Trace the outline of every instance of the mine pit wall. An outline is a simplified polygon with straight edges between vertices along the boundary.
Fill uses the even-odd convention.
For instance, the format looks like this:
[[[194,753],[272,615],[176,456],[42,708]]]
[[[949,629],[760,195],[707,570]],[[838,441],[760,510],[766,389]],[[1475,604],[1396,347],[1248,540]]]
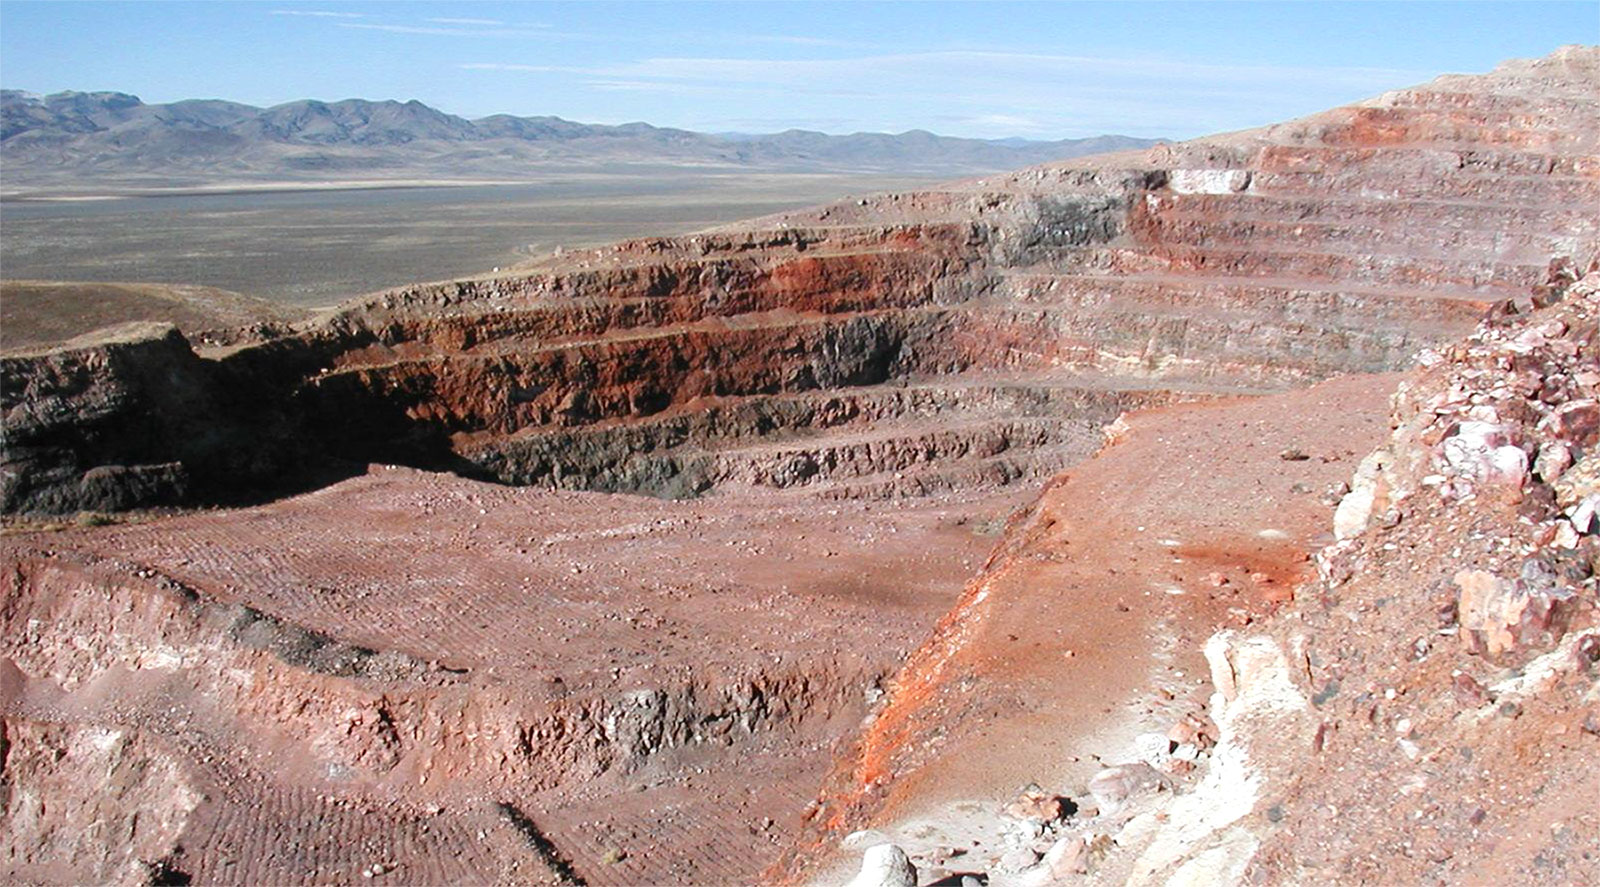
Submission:
[[[349,405],[371,399],[374,412],[401,413],[395,421],[428,425],[442,435],[483,432],[506,434],[532,426],[572,426],[652,415],[701,397],[743,397],[882,383],[890,377],[905,340],[904,321],[883,313],[786,327],[696,331],[619,343],[605,342],[562,348],[540,348],[494,354],[442,355],[370,368],[350,369],[313,382],[302,395],[313,421],[334,440],[361,449],[375,436],[365,412],[354,417]]]
[[[880,682],[893,663],[881,662],[876,673],[843,674],[828,666],[767,669],[741,675],[687,675],[659,685],[541,697],[536,676],[480,678],[392,651],[378,652],[321,636],[251,608],[217,599],[137,565],[9,545],[2,552],[8,567],[0,587],[0,803],[11,834],[8,870],[16,876],[52,859],[54,877],[87,882],[138,874],[171,853],[202,806],[260,804],[259,792],[323,792],[417,807],[493,796],[528,813],[528,796],[616,771],[627,772],[676,749],[704,745],[734,747],[773,730],[808,737],[837,735],[865,714],[864,691]],[[128,824],[130,839],[80,845],[72,854],[40,852],[94,828],[94,821]],[[78,771],[103,758],[114,778],[110,788]],[[83,849],[103,844],[118,851],[103,858]]]
[[[1092,310],[1050,291],[1048,302],[1008,279],[1016,269],[1116,268],[1147,252],[1136,228],[1149,194],[1168,185],[1164,171],[1071,173],[1050,184],[1076,194],[927,195],[920,210],[979,217],[979,221],[882,229],[799,229],[776,233],[758,249],[691,238],[619,247],[624,264],[609,269],[409,290],[354,310],[341,320],[370,335],[372,345],[345,350],[300,393],[326,435],[351,455],[389,446],[388,460],[416,463],[447,450],[487,476],[506,482],[667,495],[690,495],[729,479],[781,486],[818,476],[829,458],[802,457],[795,468],[739,465],[742,459],[684,445],[732,438],[793,443],[830,426],[786,401],[823,389],[848,400],[870,397],[877,386],[912,384],[973,371],[1033,372],[1077,368],[1133,379],[1197,381],[1234,390],[1265,390],[1306,383],[1340,371],[1392,369],[1438,332],[1464,327],[1486,305],[1480,300],[1403,311],[1392,297],[1323,293],[1319,309],[1266,308],[1262,299],[1235,312],[1208,313],[1203,299],[1186,299],[1173,313],[1147,311],[1136,299]],[[717,409],[743,399],[758,405],[753,410]],[[896,469],[891,458],[870,471]],[[1224,287],[1220,300],[1239,299]]]
[[[1435,338],[1425,332],[1396,328],[1363,329],[1249,317],[1165,317],[1146,311],[1098,315],[1016,306],[973,317],[956,332],[952,341],[992,350],[994,354],[977,368],[1035,370],[1041,367],[1065,367],[1090,370],[1119,378],[1169,384],[1202,383],[1248,391],[1276,390],[1305,385],[1341,372],[1380,372],[1400,364]]]
[[[709,256],[522,281],[509,290],[501,281],[406,292],[357,312],[375,343],[343,353],[301,392],[316,425],[348,452],[370,452],[375,440],[417,448],[445,445],[499,481],[677,496],[700,492],[727,478],[786,487],[796,472],[738,465],[744,459],[700,452],[678,453],[626,467],[615,460],[704,440],[782,440],[821,431],[816,410],[792,405],[795,396],[826,390],[847,401],[874,397],[874,387],[1018,364],[962,334],[980,309],[965,307],[996,288],[986,268],[997,252],[1022,261],[1041,251],[1118,236],[1128,198],[1099,195],[1080,203],[1058,198],[1031,202],[1022,210],[1033,222],[1025,238],[974,224],[923,225],[873,230],[792,231],[773,236],[783,247],[752,258],[735,244]],[[656,251],[713,250],[713,246],[691,239],[647,244]],[[421,303],[445,315],[394,321],[391,314]],[[801,480],[847,453],[802,460]],[[927,460],[938,458],[941,444],[920,447]],[[892,457],[866,471],[894,470]],[[944,442],[946,450],[966,450],[962,443]],[[726,411],[705,404],[735,403]]]
[[[122,330],[119,338],[37,355],[0,357],[0,407],[5,421],[0,449],[0,513],[68,513],[81,510],[116,511],[139,507],[233,501],[304,462],[312,451],[278,398],[241,397],[216,362],[199,358],[175,327],[146,323]]]
[[[1350,109],[1277,129],[1272,138],[1316,144],[1192,143],[1159,148],[1130,168],[1038,168],[979,187],[896,195],[816,210],[812,222],[635,242],[566,256],[527,276],[413,286],[368,299],[296,333],[236,347],[220,360],[198,360],[177,334],[5,360],[3,511],[45,513],[239,501],[307,487],[375,461],[449,470],[502,482],[690,496],[725,482],[786,486],[904,469],[910,450],[951,469],[898,487],[914,494],[965,482],[1040,476],[1063,464],[1063,440],[1128,397],[1084,397],[1053,431],[994,405],[952,396],[935,415],[904,415],[867,405],[884,388],[934,386],[964,375],[1090,375],[1113,381],[1100,387],[1201,396],[1301,386],[1339,372],[1393,370],[1419,348],[1461,334],[1492,300],[1517,296],[1538,282],[1547,258],[1596,237],[1594,158],[1549,154],[1512,130],[1487,144],[1398,142],[1388,110]],[[805,439],[905,419],[979,429],[967,447],[908,426],[875,457],[853,440],[790,459],[751,447],[806,448]],[[795,402],[821,393],[861,403],[859,427]],[[881,478],[860,489],[896,490]]]
[[[1162,390],[1132,391],[990,385],[928,385],[826,391],[807,396],[730,401],[638,422],[524,434],[486,444],[480,452],[463,446],[465,456],[509,483],[684,497],[724,485],[786,489],[835,482],[830,494],[874,499],[923,494],[1045,476],[1090,454],[1102,441],[1100,429],[1126,410],[1200,396]],[[879,423],[916,421],[918,430],[891,435],[870,433]],[[963,422],[963,413],[1005,416],[973,428]],[[782,439],[754,446],[748,444],[769,436]],[[871,477],[916,472],[915,478]]]

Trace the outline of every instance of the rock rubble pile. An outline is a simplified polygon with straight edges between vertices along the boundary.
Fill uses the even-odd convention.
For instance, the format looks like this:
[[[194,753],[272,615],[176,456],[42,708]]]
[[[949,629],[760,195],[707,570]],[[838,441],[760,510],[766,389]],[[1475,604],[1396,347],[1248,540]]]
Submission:
[[[1457,621],[1462,644],[1470,652],[1509,664],[1557,643],[1580,610],[1592,605],[1600,546],[1600,351],[1600,274],[1582,276],[1568,261],[1552,263],[1549,282],[1527,301],[1505,303],[1468,338],[1447,348],[1422,352],[1420,376],[1396,393],[1396,432],[1390,444],[1365,458],[1336,514],[1337,543],[1319,555],[1319,570],[1332,588],[1364,566],[1359,536],[1371,528],[1391,531],[1423,514],[1432,522],[1454,513],[1503,513],[1494,534],[1480,536],[1486,548],[1497,553],[1485,565],[1459,568],[1451,578],[1458,597],[1440,617]]]

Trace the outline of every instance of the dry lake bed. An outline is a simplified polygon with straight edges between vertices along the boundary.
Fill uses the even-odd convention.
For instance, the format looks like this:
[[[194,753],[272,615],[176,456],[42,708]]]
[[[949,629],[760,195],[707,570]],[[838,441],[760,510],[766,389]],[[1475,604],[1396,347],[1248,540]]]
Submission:
[[[7,279],[185,284],[219,288],[299,307],[325,306],[356,295],[412,282],[447,279],[509,266],[556,249],[601,244],[632,237],[679,234],[742,219],[856,195],[926,185],[929,179],[878,175],[714,173],[667,168],[647,174],[567,174],[524,184],[175,194],[64,201],[10,200],[0,204],[0,275]]]

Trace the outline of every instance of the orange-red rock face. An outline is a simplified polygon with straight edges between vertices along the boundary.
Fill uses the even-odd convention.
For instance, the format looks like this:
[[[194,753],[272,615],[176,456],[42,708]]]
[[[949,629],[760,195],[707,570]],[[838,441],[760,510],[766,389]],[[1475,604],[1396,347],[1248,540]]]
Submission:
[[[1115,444],[1052,482],[1030,509],[1015,520],[986,568],[894,679],[887,701],[840,763],[812,814],[811,844],[800,845],[799,870],[831,861],[838,838],[856,829],[883,828],[925,862],[933,847],[958,841],[955,829],[916,841],[894,828],[905,823],[940,823],[949,808],[975,804],[991,814],[1023,786],[1033,782],[1085,802],[1082,787],[1102,765],[1129,760],[1126,747],[1138,732],[1161,732],[1205,699],[1200,646],[1215,627],[1257,620],[1291,598],[1296,584],[1314,571],[1305,554],[1326,525],[1327,509],[1316,494],[1350,474],[1358,454],[1377,444],[1387,431],[1388,400],[1397,376],[1356,376],[1270,397],[1173,407],[1137,414]],[[965,863],[984,869],[996,861],[975,848]],[[1282,452],[1304,451],[1310,459],[1285,462]]]
[[[854,829],[878,828],[922,863],[981,870],[1001,863],[977,848],[959,860],[938,857],[938,847],[994,839],[963,819],[967,808],[993,811],[1029,781],[1079,794],[1100,765],[1129,759],[1137,732],[1158,731],[1205,699],[1194,692],[1202,640],[1217,626],[1249,620],[1289,599],[1328,516],[1315,494],[1350,470],[1385,431],[1387,382],[1375,379],[1238,406],[1210,405],[1151,414],[1119,444],[1054,482],[897,678],[886,703],[838,766],[812,817],[812,834],[780,872],[829,878],[841,875],[837,840]],[[1201,343],[1215,373],[1221,354],[1279,353],[1275,370],[1340,356],[1348,368],[1384,366],[1383,339],[1369,333],[1392,322],[1406,336],[1457,329],[1467,304],[1499,293],[1527,306],[1554,255],[1586,262],[1596,254],[1597,143],[1600,73],[1591,49],[1484,78],[1450,79],[1282,127],[1152,151],[1169,165],[1161,183],[1130,202],[1124,238],[1095,252],[1080,250],[1026,271],[1030,295],[1083,284],[1079,262],[1114,282],[1096,291],[1071,322],[1124,298],[1141,301],[1150,315],[1177,314],[1180,339],[1152,349],[1160,373],[1185,365],[1185,348]],[[1132,349],[1111,334],[1097,338],[1097,351],[1127,360]],[[1365,315],[1371,325],[1360,332],[1335,331],[1344,312]],[[1040,335],[1028,339],[1056,350],[1073,337]],[[1280,451],[1311,455],[1306,462],[1279,459]],[[1288,336],[1285,313],[1301,323]],[[1331,334],[1341,346],[1318,347]]]
[[[411,880],[748,880],[789,841],[833,739],[854,728],[876,685],[953,599],[1007,484],[1051,478],[1101,447],[1101,428],[1131,409],[1158,407],[1100,461],[1053,483],[917,654],[836,774],[802,849],[943,798],[987,799],[1115,745],[1075,747],[1069,725],[1102,726],[1148,682],[1166,689],[1172,714],[1193,701],[1197,668],[1176,644],[1282,604],[1325,510],[1316,496],[1383,432],[1385,381],[1346,380],[1283,399],[1236,401],[1345,373],[1398,369],[1419,347],[1456,337],[1492,303],[1526,298],[1558,256],[1584,262],[1600,241],[1595,54],[1575,52],[1479,78],[1455,78],[1269,129],[817,209],[725,230],[566,255],[510,276],[404,288],[361,301],[300,329],[236,336],[200,357],[166,334],[4,359],[4,511],[33,513],[227,501],[366,475],[259,508],[7,541],[5,714],[15,762],[69,761],[86,773],[110,756],[141,763],[118,797],[186,797],[110,856],[28,856],[45,838],[22,839],[17,877],[129,878],[171,864],[204,880],[344,881],[405,858]],[[85,800],[12,833],[67,836],[107,813]],[[79,778],[32,763],[21,774],[42,798]],[[373,461],[452,470],[467,478],[365,468]],[[797,852],[788,872],[811,871],[820,858]],[[680,504],[571,491],[648,493]],[[556,489],[508,490],[472,478]]]
[[[310,329],[233,353],[214,372],[251,404],[268,404],[308,450],[340,458],[452,466],[513,482],[686,496],[728,483],[834,486],[841,495],[929,491],[990,479],[1043,476],[1086,454],[1079,434],[1015,401],[1047,404],[1040,412],[1099,421],[1147,399],[1278,389],[1342,372],[1397,368],[1420,345],[1462,332],[1486,305],[1537,285],[1551,256],[1577,257],[1595,243],[1597,186],[1591,60],[1578,52],[1524,72],[1442,81],[1278,127],[953,185],[945,190],[873,198],[686,238],[644,241],[561,257],[523,275],[409,288],[355,304]],[[29,414],[35,360],[8,362],[13,465],[46,463],[62,479],[41,489],[9,481],[7,510],[65,510],[84,497],[65,487],[123,454],[45,448],[74,422],[71,400],[58,417]],[[861,440],[896,451],[923,446],[929,420],[1005,446],[1000,464],[991,442],[962,455],[937,446],[915,464],[863,454]],[[241,474],[196,470],[183,496],[215,500]],[[793,471],[771,464],[771,446],[798,450]],[[148,453],[127,453],[127,463],[157,464]]]

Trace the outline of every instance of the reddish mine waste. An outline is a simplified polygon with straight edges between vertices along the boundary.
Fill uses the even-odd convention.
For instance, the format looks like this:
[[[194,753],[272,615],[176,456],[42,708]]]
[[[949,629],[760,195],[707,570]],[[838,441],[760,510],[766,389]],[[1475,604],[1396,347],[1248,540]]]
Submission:
[[[693,235],[565,254],[514,273],[404,288],[349,303],[324,317],[194,335],[146,323],[3,357],[1,667],[5,881],[25,883],[963,884],[1324,882],[1595,883],[1600,877],[1600,640],[1594,572],[1600,553],[1600,282],[1600,60],[1600,49],[1575,47],[1478,76],[1452,76],[1282,125],[801,211]]]

